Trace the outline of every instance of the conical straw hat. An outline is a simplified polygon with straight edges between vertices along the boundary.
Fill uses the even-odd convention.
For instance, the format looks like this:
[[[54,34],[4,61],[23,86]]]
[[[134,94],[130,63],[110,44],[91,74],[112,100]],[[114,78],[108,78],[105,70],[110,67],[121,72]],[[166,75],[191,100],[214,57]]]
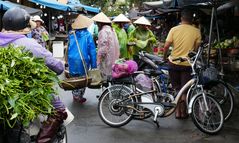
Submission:
[[[102,12],[98,14],[93,17],[92,20],[97,21],[95,22],[107,23],[111,23],[111,20]]]
[[[72,28],[75,29],[81,29],[89,27],[93,22],[91,19],[83,15],[78,15],[78,16],[75,20],[73,24],[72,22]]]
[[[149,25],[150,27],[151,23],[143,16],[141,17],[134,22],[134,24],[147,25]]]
[[[130,22],[130,21],[125,15],[121,14],[119,15],[118,16],[114,18],[113,22]]]

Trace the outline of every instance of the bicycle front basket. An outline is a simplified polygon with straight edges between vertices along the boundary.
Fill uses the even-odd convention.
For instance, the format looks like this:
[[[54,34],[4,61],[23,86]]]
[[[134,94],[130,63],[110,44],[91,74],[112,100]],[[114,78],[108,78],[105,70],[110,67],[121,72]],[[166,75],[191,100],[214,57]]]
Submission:
[[[217,80],[218,78],[219,72],[215,67],[211,66],[207,68],[202,72],[201,77],[201,82],[205,84],[206,83],[213,80]]]

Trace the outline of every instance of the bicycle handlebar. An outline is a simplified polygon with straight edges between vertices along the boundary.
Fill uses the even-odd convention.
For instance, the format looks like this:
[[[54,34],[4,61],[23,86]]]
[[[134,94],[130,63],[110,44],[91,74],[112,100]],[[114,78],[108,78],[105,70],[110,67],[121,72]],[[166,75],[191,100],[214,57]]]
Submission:
[[[182,62],[187,61],[189,60],[185,57],[181,57],[171,60],[174,61],[179,61]]]
[[[188,61],[188,62],[190,65],[192,69],[192,74],[195,75],[196,74],[195,70],[195,66],[197,61],[198,60],[200,55],[201,55],[202,52],[204,47],[202,46],[200,46],[197,53],[193,52],[190,52],[188,56],[190,57],[180,57],[172,60],[172,61],[176,61],[180,60],[180,62]]]
[[[150,54],[144,51],[140,51],[139,54],[139,56],[144,57],[149,60],[158,65],[163,65],[167,63],[167,61],[164,61],[163,58],[160,57],[156,55]]]

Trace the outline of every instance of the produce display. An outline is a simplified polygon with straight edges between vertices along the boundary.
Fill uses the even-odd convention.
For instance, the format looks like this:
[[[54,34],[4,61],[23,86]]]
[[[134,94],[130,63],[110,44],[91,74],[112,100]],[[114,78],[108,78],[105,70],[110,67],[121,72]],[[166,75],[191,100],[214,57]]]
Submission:
[[[239,39],[235,36],[234,35],[232,39],[225,39],[225,40],[221,42],[215,43],[213,47],[217,49],[221,48],[222,49],[231,48],[235,48],[239,47]]]
[[[21,123],[26,127],[32,121],[40,114],[46,115],[53,114],[53,107],[51,104],[52,96],[50,95],[56,92],[53,87],[58,80],[57,75],[52,71],[44,64],[44,60],[39,58],[35,58],[28,52],[23,52],[24,48],[20,47],[17,48],[10,45],[4,48],[0,47],[0,110],[0,124],[3,124],[13,128],[16,123]]]

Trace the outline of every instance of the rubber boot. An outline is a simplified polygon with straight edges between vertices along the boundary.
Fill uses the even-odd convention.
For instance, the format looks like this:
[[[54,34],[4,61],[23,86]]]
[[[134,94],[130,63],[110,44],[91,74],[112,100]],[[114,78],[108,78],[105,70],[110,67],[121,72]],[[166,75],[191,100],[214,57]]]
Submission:
[[[57,110],[55,115],[49,116],[47,120],[48,121],[43,122],[43,123],[37,136],[37,139],[36,143],[51,143],[51,142],[53,138],[57,133],[58,130],[60,126],[67,117],[67,113],[65,112],[65,108],[64,110]]]

